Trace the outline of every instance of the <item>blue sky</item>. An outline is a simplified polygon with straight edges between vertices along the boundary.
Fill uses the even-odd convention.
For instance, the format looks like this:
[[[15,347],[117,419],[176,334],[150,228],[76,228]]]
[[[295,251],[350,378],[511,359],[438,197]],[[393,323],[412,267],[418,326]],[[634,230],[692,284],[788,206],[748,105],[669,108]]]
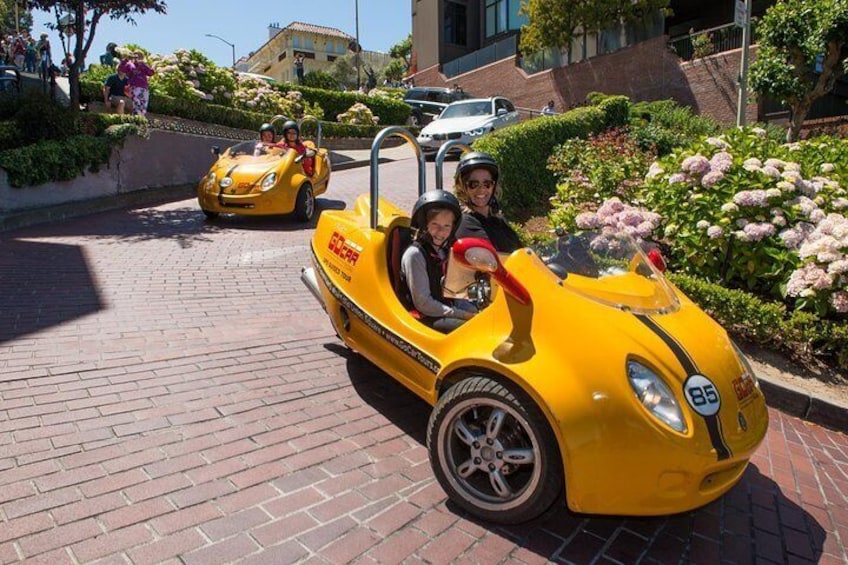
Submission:
[[[355,0],[166,0],[168,10],[166,15],[151,13],[137,18],[136,27],[124,21],[102,20],[98,25],[87,62],[96,62],[108,42],[113,41],[119,44],[135,43],[154,53],[170,53],[179,48],[196,49],[209,57],[219,66],[231,66],[232,50],[230,46],[204,34],[215,34],[236,45],[236,58],[259,48],[268,38],[268,23],[278,22],[282,28],[295,21],[336,28],[355,37]],[[387,52],[391,46],[404,39],[411,31],[411,3],[407,0],[359,0],[359,32],[360,42],[364,49]],[[61,57],[58,34],[45,28],[45,23],[53,20],[53,13],[35,11],[33,33],[36,39],[41,32],[49,33],[55,60]]]

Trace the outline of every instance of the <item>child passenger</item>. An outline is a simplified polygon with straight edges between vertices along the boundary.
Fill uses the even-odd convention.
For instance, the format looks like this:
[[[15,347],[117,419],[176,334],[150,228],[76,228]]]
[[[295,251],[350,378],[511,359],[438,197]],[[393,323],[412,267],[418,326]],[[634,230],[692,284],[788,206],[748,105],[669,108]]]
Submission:
[[[443,333],[447,333],[457,328],[476,313],[473,305],[466,301],[445,298],[442,288],[442,279],[446,269],[449,250],[455,239],[455,235],[462,212],[458,201],[453,194],[440,190],[431,190],[420,196],[412,211],[411,226],[415,231],[414,242],[404,253],[401,262],[402,276],[410,291],[412,303],[423,323]]]

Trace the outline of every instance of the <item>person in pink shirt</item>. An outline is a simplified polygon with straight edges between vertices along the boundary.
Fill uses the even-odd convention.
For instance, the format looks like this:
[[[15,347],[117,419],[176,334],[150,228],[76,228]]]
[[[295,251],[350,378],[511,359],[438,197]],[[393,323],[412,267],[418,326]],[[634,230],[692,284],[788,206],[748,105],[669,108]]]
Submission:
[[[137,115],[146,116],[147,108],[149,100],[149,91],[148,78],[154,74],[154,70],[144,62],[144,54],[138,50],[128,59],[121,60],[117,70],[126,74],[128,78],[128,83],[133,104],[133,113]]]

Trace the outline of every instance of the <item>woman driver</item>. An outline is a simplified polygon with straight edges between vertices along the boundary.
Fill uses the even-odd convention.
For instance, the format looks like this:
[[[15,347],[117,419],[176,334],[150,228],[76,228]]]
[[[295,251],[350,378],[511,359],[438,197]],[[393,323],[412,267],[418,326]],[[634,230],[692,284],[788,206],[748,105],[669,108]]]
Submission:
[[[402,276],[410,291],[412,304],[420,315],[423,323],[443,333],[447,333],[457,328],[476,313],[476,309],[467,301],[445,298],[442,288],[442,278],[446,270],[449,248],[455,240],[456,227],[462,214],[459,203],[454,194],[441,190],[430,190],[419,197],[412,210],[411,225],[415,232],[413,244],[405,251],[401,260]]]
[[[497,251],[510,253],[522,247],[519,237],[501,215],[497,200],[499,171],[497,163],[491,155],[479,152],[470,152],[462,155],[456,170],[454,192],[463,206],[462,218],[456,234],[457,238],[474,237],[490,240]]]

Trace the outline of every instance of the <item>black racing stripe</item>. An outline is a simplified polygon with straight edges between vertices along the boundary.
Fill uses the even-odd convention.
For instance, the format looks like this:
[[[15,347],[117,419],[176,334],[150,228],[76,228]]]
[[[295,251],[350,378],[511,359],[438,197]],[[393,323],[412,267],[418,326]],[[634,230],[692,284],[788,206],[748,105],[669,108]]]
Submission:
[[[352,314],[359,319],[370,329],[387,342],[434,374],[438,374],[441,370],[441,365],[437,360],[404,339],[381,324],[374,318],[368,314],[337,286],[333,282],[325,271],[313,247],[310,246],[313,263],[326,286],[334,297]]]
[[[700,374],[694,362],[679,342],[678,342],[662,328],[646,315],[635,314],[636,318],[645,325],[666,343],[676,356],[683,367],[687,376],[696,374]]]
[[[705,416],[704,419],[707,426],[712,444],[716,450],[718,460],[723,460],[729,458],[731,453],[724,440],[720,422],[718,418],[718,413],[711,416]]]
[[[663,342],[667,344],[683,367],[687,377],[701,374],[694,361],[685,350],[682,345],[653,320],[647,316],[635,313],[635,317],[659,337]],[[718,461],[730,458],[731,452],[724,439],[718,414],[708,416],[701,416],[704,420],[709,434],[711,443],[716,452]]]

